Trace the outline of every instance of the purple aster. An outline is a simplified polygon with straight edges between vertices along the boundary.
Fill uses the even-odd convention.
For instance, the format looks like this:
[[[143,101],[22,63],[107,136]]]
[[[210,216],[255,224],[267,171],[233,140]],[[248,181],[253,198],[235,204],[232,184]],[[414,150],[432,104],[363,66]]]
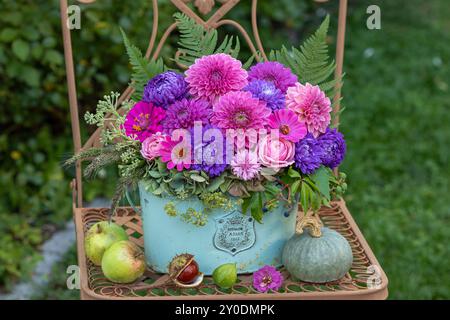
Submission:
[[[209,120],[212,113],[212,106],[208,102],[200,100],[190,100],[185,99],[176,102],[168,107],[166,111],[166,116],[162,123],[163,128],[165,133],[170,133],[174,130],[179,129],[189,129],[194,126],[194,122],[201,121],[203,125],[209,124]]]
[[[226,158],[226,143],[224,138],[222,145],[216,144],[215,143],[216,136],[223,136],[218,128],[211,125],[204,125],[202,128],[201,138],[194,135],[194,127],[190,130],[192,141],[192,148],[194,156],[194,162],[197,162],[192,167],[193,170],[203,171],[208,174],[211,178],[219,176],[227,169]],[[222,159],[218,159],[220,156],[220,152],[216,149],[222,148],[221,152],[222,154]],[[204,135],[206,131],[207,135]]]
[[[294,145],[296,149],[295,158],[295,167],[299,169],[304,174],[311,174],[322,165],[322,158],[324,155],[324,151],[318,141],[317,141],[309,132],[307,136]]]
[[[324,152],[322,159],[322,164],[332,169],[340,165],[344,158],[346,151],[346,144],[343,135],[335,129],[327,128],[327,131],[317,139],[318,142]]]
[[[266,102],[267,106],[273,111],[285,108],[285,97],[281,90],[277,89],[273,83],[268,81],[260,80],[252,80],[243,90],[252,93],[253,97]]]
[[[187,84],[184,78],[181,74],[171,71],[167,71],[160,74],[151,79],[147,84],[144,89],[143,97],[143,101],[152,103],[157,106],[165,109],[176,101],[180,100],[186,97],[188,92]]]
[[[257,80],[264,80],[272,83],[280,90],[285,94],[288,88],[294,86],[298,80],[297,76],[292,73],[290,69],[286,67],[281,63],[277,62],[269,61],[271,62],[265,62],[259,63],[254,66],[250,68],[248,76],[248,81]]]
[[[271,290],[275,291],[279,289],[282,285],[283,281],[283,276],[276,268],[272,266],[267,265],[256,271],[253,275],[253,287],[258,291],[263,293]]]

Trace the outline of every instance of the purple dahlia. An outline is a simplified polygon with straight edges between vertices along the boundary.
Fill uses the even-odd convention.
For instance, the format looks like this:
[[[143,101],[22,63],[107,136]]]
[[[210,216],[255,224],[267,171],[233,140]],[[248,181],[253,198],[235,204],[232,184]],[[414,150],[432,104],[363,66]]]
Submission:
[[[210,125],[202,126],[201,137],[197,137],[194,133],[194,127],[190,130],[192,142],[192,148],[194,156],[194,164],[192,167],[193,170],[203,171],[208,174],[211,178],[219,176],[227,169],[226,158],[226,142],[224,137],[222,143],[215,143],[217,136],[223,137],[219,128]]]
[[[163,128],[166,133],[170,133],[174,130],[179,129],[189,129],[194,126],[194,122],[200,121],[204,125],[209,124],[209,120],[212,112],[212,107],[208,102],[200,100],[190,100],[185,99],[176,102],[168,107],[166,111],[166,116],[162,123]]]
[[[327,131],[317,139],[318,142],[324,152],[322,158],[322,164],[332,169],[340,165],[344,158],[346,151],[346,144],[343,135],[335,129],[327,128]]]
[[[157,106],[165,109],[176,101],[180,100],[186,97],[188,92],[187,82],[184,79],[183,75],[172,71],[166,71],[156,76],[150,80],[147,84],[144,89],[143,97],[143,101],[150,102]]]
[[[322,165],[322,158],[324,155],[324,151],[318,141],[309,133],[306,137],[299,141],[295,146],[295,167],[299,169],[303,174],[312,174],[316,170]]]
[[[277,89],[273,83],[267,81],[261,80],[252,80],[243,90],[252,93],[253,97],[266,102],[267,106],[273,111],[285,108],[285,97],[281,90]]]
[[[285,94],[288,88],[294,86],[298,80],[297,76],[292,73],[290,69],[286,67],[281,63],[277,62],[269,61],[271,62],[265,62],[259,63],[249,69],[248,78],[249,81],[256,80],[264,80],[272,83],[280,90]]]

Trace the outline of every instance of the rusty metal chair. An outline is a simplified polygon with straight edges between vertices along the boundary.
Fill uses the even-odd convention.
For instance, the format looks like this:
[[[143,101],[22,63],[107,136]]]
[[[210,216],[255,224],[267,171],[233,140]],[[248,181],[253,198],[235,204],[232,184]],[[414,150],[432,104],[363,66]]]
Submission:
[[[83,208],[81,162],[76,164],[76,177],[71,183],[73,195],[73,213],[76,226],[78,258],[81,280],[81,299],[88,299],[385,299],[388,294],[387,287],[388,281],[386,276],[347,208],[344,200],[332,202],[332,208],[322,208],[319,213],[325,225],[340,232],[350,243],[354,257],[352,268],[346,276],[338,281],[324,284],[306,283],[292,279],[286,271],[282,270],[285,280],[280,293],[261,294],[252,288],[251,276],[245,275],[239,276],[239,281],[232,289],[224,290],[218,289],[208,277],[198,289],[181,289],[165,282],[166,276],[147,271],[143,279],[134,284],[126,285],[113,284],[104,277],[100,268],[90,263],[86,258],[84,246],[84,234],[92,223],[107,219],[109,208]],[[207,29],[218,28],[227,25],[235,27],[254,54],[258,51],[262,54],[258,59],[268,60],[258,32],[257,13],[257,0],[252,0],[251,20],[252,36],[236,21],[223,18],[226,14],[238,4],[241,0],[218,0],[220,6],[213,14],[214,0],[171,0],[172,4],[180,11],[192,18]],[[61,18],[62,26],[73,139],[75,152],[99,145],[100,130],[95,131],[83,146],[81,142],[78,108],[70,29],[67,25],[67,0],[60,0]],[[125,228],[132,241],[142,247],[143,242],[140,216],[129,207],[118,208],[114,221]],[[153,27],[145,58],[156,59],[159,55],[164,44],[168,38],[176,30],[176,23],[171,24],[164,32],[161,38],[157,42],[158,20],[158,0],[151,0],[153,9]],[[335,77],[340,78],[343,70],[344,45],[347,7],[347,0],[339,0],[339,10],[336,55],[336,66]],[[121,95],[119,102],[129,99],[134,90],[129,86]],[[334,120],[337,125],[339,121],[339,102],[332,111],[336,113]],[[340,87],[333,99],[338,103],[341,96]],[[91,3],[96,0],[77,0],[81,3]],[[210,17],[205,21],[201,16],[211,13]],[[329,0],[314,0],[318,2],[326,2]]]

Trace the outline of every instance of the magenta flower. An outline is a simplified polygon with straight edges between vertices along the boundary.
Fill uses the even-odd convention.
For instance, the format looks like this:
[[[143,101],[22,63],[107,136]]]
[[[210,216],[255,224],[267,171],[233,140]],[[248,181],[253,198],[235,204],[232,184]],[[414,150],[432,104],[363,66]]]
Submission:
[[[162,142],[166,140],[166,135],[165,135],[160,132],[157,133],[145,139],[141,147],[141,153],[144,158],[148,160],[152,160],[159,156]]]
[[[284,279],[281,273],[277,271],[275,267],[266,265],[257,271],[253,274],[253,287],[258,291],[264,293],[270,290],[277,291],[282,285]]]
[[[257,152],[250,152],[246,149],[241,149],[236,153],[231,161],[231,166],[233,174],[239,178],[246,181],[250,180],[254,178],[260,173],[261,167],[258,161]]]
[[[294,87],[290,87],[287,92],[286,102],[287,108],[295,112],[298,116],[300,121],[304,121],[306,124],[309,132],[316,138],[322,133],[325,133],[331,119],[331,101],[320,88],[319,86],[314,86],[308,83],[304,85],[297,83]]]
[[[279,131],[280,137],[295,143],[305,137],[307,133],[307,128],[305,123],[299,120],[295,112],[287,109],[283,109],[277,110],[268,118],[268,126],[273,129],[278,129]]]
[[[180,139],[177,141],[173,141],[171,137],[168,136],[165,141],[161,143],[160,155],[163,162],[167,163],[167,168],[170,169],[176,168],[178,171],[182,171],[184,169],[189,169],[192,161],[191,150],[190,137],[186,139]]]
[[[124,122],[123,127],[125,130],[126,135],[134,139],[143,142],[147,138],[157,132],[160,132],[162,129],[161,122],[165,116],[165,110],[161,108],[154,106],[153,104],[141,101],[134,105],[128,113]]]
[[[251,128],[256,129],[264,128],[267,122],[267,119],[272,111],[268,107],[267,109],[265,102],[253,97],[250,92],[237,91],[239,92],[230,92],[221,97],[213,108],[213,114],[211,118],[211,123],[222,129],[247,129]]]
[[[195,98],[207,100],[214,103],[219,97],[229,92],[241,90],[247,85],[247,72],[243,69],[240,61],[226,54],[220,53],[221,54],[208,55],[196,60],[196,62],[185,72],[186,76],[186,81],[189,86],[189,91]]]
[[[272,83],[285,94],[288,88],[295,85],[298,80],[297,76],[292,73],[290,69],[286,67],[281,63],[277,62],[269,61],[271,62],[265,62],[259,63],[254,66],[250,68],[248,76],[248,81],[257,80],[264,80]]]

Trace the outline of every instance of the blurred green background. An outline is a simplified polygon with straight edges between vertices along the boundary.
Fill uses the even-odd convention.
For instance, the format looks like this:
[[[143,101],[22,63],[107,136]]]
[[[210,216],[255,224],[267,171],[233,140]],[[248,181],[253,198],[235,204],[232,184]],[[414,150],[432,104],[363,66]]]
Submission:
[[[390,299],[450,299],[450,222],[449,188],[450,180],[449,152],[450,140],[450,5],[447,0],[383,0],[357,0],[349,2],[345,63],[344,106],[341,129],[348,143],[348,154],[342,168],[348,175],[349,189],[346,198],[349,208],[389,278]],[[59,16],[58,0],[34,2],[24,0],[12,1],[1,0],[0,29],[0,207],[0,293],[6,293],[19,281],[27,280],[40,257],[40,245],[71,218],[71,194],[68,186],[74,171],[61,169],[61,162],[71,154],[72,147]],[[81,113],[92,108],[103,94],[124,89],[129,79],[129,70],[118,27],[122,26],[134,43],[145,50],[151,28],[150,0],[129,1],[99,0],[94,4],[81,6],[81,29],[73,32],[74,52]],[[333,0],[321,6],[307,0],[261,0],[259,5],[262,40],[266,48],[279,48],[283,43],[296,45],[315,28],[328,11],[332,16],[334,24],[330,34],[330,44],[334,46],[338,1]],[[66,266],[76,263],[75,248],[67,253],[63,262],[56,266],[48,285],[35,298],[61,299],[78,298],[79,292],[66,289]],[[116,172],[112,170],[85,184],[87,202],[99,196],[111,196]],[[366,26],[366,8],[373,3],[381,8],[382,30],[368,30]],[[228,14],[248,26],[249,1],[243,1],[239,8]],[[168,26],[173,11],[166,0],[160,2],[162,26]],[[163,56],[173,56],[176,37],[163,50]],[[83,137],[87,137],[92,129],[83,127]]]

